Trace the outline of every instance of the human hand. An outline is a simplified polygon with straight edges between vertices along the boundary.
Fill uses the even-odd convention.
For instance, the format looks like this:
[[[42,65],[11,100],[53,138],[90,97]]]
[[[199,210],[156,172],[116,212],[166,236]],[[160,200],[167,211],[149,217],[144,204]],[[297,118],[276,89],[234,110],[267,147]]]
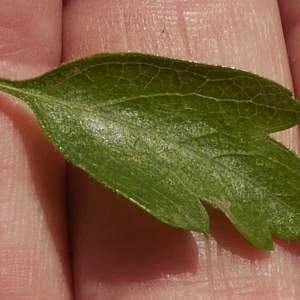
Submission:
[[[240,236],[221,213],[209,207],[212,222],[211,237],[172,228],[156,220],[126,200],[106,189],[75,167],[68,165],[47,140],[27,106],[15,99],[0,95],[0,299],[232,299],[298,299],[300,295],[298,272],[300,264],[300,242],[289,243],[276,239],[275,252],[267,252],[256,249]],[[58,65],[62,62],[100,52],[144,52],[179,58],[219,64],[245,69],[275,80],[291,88],[292,83],[280,21],[277,2],[270,0],[223,1],[187,0],[149,1],[143,0],[111,1],[87,0],[66,0],[62,10],[61,1],[17,0],[2,0],[0,12],[0,71],[2,76],[18,78],[33,77]],[[297,0],[280,0],[280,4],[296,94],[300,98],[300,70],[296,20],[300,18],[300,5]],[[300,148],[297,129],[277,135],[296,151]]]

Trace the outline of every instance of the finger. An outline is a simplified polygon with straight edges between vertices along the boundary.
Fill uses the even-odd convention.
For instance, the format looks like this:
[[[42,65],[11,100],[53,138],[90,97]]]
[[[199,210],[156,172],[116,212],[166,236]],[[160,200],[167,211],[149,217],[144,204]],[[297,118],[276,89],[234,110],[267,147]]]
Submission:
[[[64,193],[64,161],[54,148],[50,144],[42,132],[33,115],[25,104],[11,97],[1,94],[0,99],[0,205],[0,299],[69,299],[70,293],[70,283],[67,258],[65,214],[63,197]],[[0,10],[0,68],[1,76],[13,78],[26,78],[35,76],[48,70],[59,64],[61,60],[61,1],[17,0],[2,0]]]
[[[282,20],[287,49],[289,57],[289,60],[293,77],[294,86],[296,97],[300,100],[300,50],[299,46],[300,34],[300,2],[296,0],[287,1],[279,0],[279,5],[281,13]]]
[[[200,295],[209,298],[236,297],[254,299],[262,295],[266,298],[294,297],[299,292],[296,271],[299,266],[299,261],[290,248],[288,253],[282,249],[286,244],[282,243],[273,254],[257,251],[241,238],[227,221],[212,209],[212,226],[213,238],[208,239],[199,234],[194,235],[163,225],[121,198],[106,190],[78,170],[70,169],[70,192],[73,214],[73,256],[75,275],[75,287],[79,300],[88,297],[139,299],[161,298],[166,299],[195,299]],[[94,0],[74,1],[68,0],[65,15],[64,56],[66,60],[99,52],[112,51],[138,51],[237,67],[263,75],[291,87],[290,76],[277,4],[273,1],[198,1],[99,1]],[[282,135],[292,146],[296,131]],[[286,277],[290,278],[284,287],[279,283]]]
[[[283,1],[278,1],[280,9],[284,33],[286,45],[292,77],[292,80],[294,84],[293,88],[294,88],[295,95],[299,100],[300,96],[300,53],[299,49],[300,27],[299,23],[300,11],[300,2],[295,0],[289,1]],[[300,144],[299,135],[296,134],[299,130],[299,127],[294,128],[294,133],[289,135],[284,133],[282,138],[281,134],[281,140],[286,144],[292,147],[296,152],[296,153],[300,154]]]

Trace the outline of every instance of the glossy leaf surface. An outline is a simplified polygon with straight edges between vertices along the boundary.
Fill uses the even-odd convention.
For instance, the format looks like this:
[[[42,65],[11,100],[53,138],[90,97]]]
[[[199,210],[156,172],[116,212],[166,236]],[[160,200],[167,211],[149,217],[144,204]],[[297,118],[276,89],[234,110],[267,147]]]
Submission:
[[[272,249],[271,233],[290,240],[300,239],[300,159],[280,143],[269,137],[268,133],[285,129],[300,123],[300,105],[287,89],[271,81],[240,70],[140,54],[102,54],[68,63],[37,78],[23,81],[0,80],[0,90],[20,98],[30,106],[48,137],[65,156],[71,162],[87,172],[98,181],[129,199],[162,221],[173,226],[209,234],[209,218],[200,201],[204,201],[223,211],[240,232],[256,246],[266,249]]]

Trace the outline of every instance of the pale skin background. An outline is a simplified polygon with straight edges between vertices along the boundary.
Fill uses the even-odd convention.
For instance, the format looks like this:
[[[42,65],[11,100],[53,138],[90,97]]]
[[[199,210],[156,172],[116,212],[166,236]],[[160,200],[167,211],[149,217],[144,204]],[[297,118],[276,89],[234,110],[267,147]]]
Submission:
[[[300,299],[300,243],[275,240],[275,251],[267,252],[256,249],[241,237],[221,214],[211,208],[212,234],[210,238],[169,227],[157,221],[127,201],[107,190],[79,170],[67,164],[47,140],[29,109],[19,100],[0,94],[0,299],[173,299]],[[51,69],[62,62],[100,52],[137,51],[243,68],[273,79],[290,88],[300,97],[300,0],[139,0],[68,0],[63,3],[59,0],[0,0],[0,75],[13,78],[29,78]],[[299,152],[298,128],[280,135],[280,139]]]

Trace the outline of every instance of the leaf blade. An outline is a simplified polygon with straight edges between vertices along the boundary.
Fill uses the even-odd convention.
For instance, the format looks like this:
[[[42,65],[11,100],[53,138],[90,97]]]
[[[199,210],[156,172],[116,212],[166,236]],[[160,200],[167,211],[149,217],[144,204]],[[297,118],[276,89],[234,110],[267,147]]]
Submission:
[[[69,63],[36,79],[17,82],[0,80],[0,88],[21,98],[33,109],[45,131],[52,141],[69,160],[112,189],[122,194],[161,220],[171,225],[207,233],[209,229],[209,219],[200,199],[222,210],[244,236],[257,246],[266,249],[272,249],[271,232],[290,239],[299,239],[300,235],[296,225],[300,223],[298,216],[299,192],[296,182],[300,177],[295,167],[300,169],[299,159],[284,147],[267,137],[267,133],[282,130],[300,122],[300,104],[293,99],[291,92],[281,86],[261,77],[238,70],[137,54],[104,54]],[[264,166],[266,178],[274,175],[274,161],[269,167],[270,156],[276,161],[285,157],[285,164],[293,171],[293,191],[280,197],[280,191],[270,181],[265,182],[260,175],[261,169],[253,176],[251,166],[259,163]],[[281,228],[290,218],[296,223],[285,230]],[[272,194],[262,192],[266,184],[271,186]],[[277,180],[284,178],[289,171],[285,170]],[[282,201],[289,204],[286,208],[277,204]],[[283,212],[279,216],[275,210],[279,207]],[[263,197],[271,197],[273,201],[266,202]],[[264,183],[255,185],[255,178]],[[247,173],[240,165],[242,160],[242,166],[247,166]],[[250,159],[251,153],[255,153],[255,159]],[[277,218],[266,217],[269,213]],[[264,161],[257,158],[264,157]]]

